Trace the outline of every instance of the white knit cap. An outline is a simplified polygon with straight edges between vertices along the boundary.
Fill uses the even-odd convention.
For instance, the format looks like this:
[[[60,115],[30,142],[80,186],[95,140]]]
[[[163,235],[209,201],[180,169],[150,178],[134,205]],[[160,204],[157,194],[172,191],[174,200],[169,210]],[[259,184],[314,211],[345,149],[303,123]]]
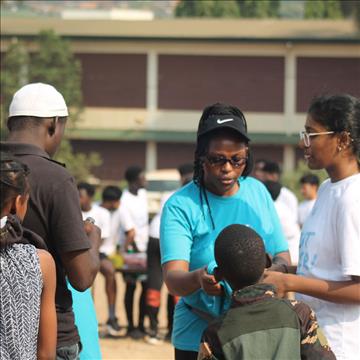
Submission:
[[[64,98],[53,86],[42,83],[31,83],[33,84],[28,84],[19,89],[14,95],[9,108],[9,117],[18,116],[32,116],[44,118],[45,117],[53,117],[57,116],[62,117],[68,116],[68,110]]]

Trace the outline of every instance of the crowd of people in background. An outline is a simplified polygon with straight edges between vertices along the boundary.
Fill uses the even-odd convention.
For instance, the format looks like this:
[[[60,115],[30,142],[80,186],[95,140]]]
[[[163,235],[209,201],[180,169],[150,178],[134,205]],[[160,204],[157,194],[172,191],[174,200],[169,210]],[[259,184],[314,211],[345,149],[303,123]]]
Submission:
[[[126,188],[121,189],[116,184],[100,188],[85,182],[76,183],[64,166],[52,159],[62,140],[69,111],[62,96],[52,85],[38,83],[26,85],[16,92],[10,105],[8,122],[9,138],[1,143],[0,332],[0,359],[101,359],[99,332],[93,297],[94,292],[105,291],[107,301],[106,335],[116,337],[126,328],[125,336],[157,345],[168,339],[173,343],[176,360],[287,358],[320,359],[353,359],[360,351],[360,163],[360,100],[349,95],[322,96],[314,99],[309,108],[304,130],[300,135],[300,146],[310,170],[325,169],[329,177],[322,185],[315,173],[304,174],[298,181],[303,200],[299,204],[295,193],[281,183],[281,166],[271,159],[255,159],[246,118],[237,106],[218,103],[205,107],[198,125],[194,158],[178,168],[182,187],[163,197],[159,212],[150,220],[148,211],[145,170],[135,164],[125,171]],[[163,336],[159,333],[158,318],[163,281],[168,288],[167,311],[167,333]],[[126,314],[126,323],[120,323],[117,308],[118,301],[123,301]],[[99,271],[104,278],[105,289],[91,288]],[[117,284],[121,276],[125,286],[124,298],[120,299]],[[142,290],[137,304],[134,295],[137,286]],[[146,315],[149,319],[150,329],[145,328]]]

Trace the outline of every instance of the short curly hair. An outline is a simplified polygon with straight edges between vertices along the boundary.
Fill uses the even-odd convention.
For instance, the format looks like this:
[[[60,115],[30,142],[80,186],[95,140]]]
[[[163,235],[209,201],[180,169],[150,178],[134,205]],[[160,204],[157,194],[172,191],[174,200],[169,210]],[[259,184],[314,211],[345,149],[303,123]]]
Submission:
[[[234,224],[228,226],[221,231],[216,240],[215,245],[215,258],[217,265],[223,276],[230,284],[237,288],[235,290],[257,283],[263,274],[266,264],[266,257],[264,244],[262,239],[258,233],[248,226],[238,224]]]

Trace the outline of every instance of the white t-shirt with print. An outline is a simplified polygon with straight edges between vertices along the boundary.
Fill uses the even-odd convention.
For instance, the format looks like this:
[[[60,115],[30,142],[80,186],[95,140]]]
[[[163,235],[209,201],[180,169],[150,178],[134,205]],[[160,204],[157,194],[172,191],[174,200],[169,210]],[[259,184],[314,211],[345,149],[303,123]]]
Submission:
[[[314,200],[306,200],[300,203],[298,209],[298,222],[300,226],[303,226],[313,207],[315,203],[316,199],[312,199]]]
[[[82,216],[84,221],[87,217],[91,217],[95,220],[95,224],[99,227],[101,231],[101,238],[103,241],[100,247],[99,252],[108,254],[107,249],[109,245],[109,240],[111,229],[111,217],[110,212],[106,209],[96,204],[92,204],[92,206],[90,210],[86,212],[82,211]]]
[[[333,281],[348,281],[353,276],[360,276],[360,174],[357,174],[332,184],[328,179],[320,186],[317,199],[310,215],[303,226],[300,244],[300,257],[297,271],[299,275]],[[338,304],[307,296],[298,293],[297,299],[304,301],[315,310],[319,323],[322,328],[337,359],[358,359],[360,352],[360,305],[346,304]]]
[[[132,194],[128,190],[124,190],[123,194],[120,201],[120,205],[121,211],[127,212],[134,226],[135,232],[135,242],[137,247],[140,252],[146,252],[149,238],[149,219],[148,210],[147,193],[145,189],[139,189],[137,195]],[[121,243],[123,243],[125,237],[124,232],[121,235]]]

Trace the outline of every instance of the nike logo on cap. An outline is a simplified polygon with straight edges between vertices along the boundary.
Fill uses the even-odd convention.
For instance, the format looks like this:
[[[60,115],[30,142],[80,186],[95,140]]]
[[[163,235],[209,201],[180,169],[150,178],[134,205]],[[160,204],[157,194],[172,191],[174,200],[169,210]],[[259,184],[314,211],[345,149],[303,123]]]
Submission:
[[[217,123],[220,124],[226,123],[227,122],[234,121],[234,119],[230,118],[229,119],[225,119],[221,120],[222,119],[217,119]]]

